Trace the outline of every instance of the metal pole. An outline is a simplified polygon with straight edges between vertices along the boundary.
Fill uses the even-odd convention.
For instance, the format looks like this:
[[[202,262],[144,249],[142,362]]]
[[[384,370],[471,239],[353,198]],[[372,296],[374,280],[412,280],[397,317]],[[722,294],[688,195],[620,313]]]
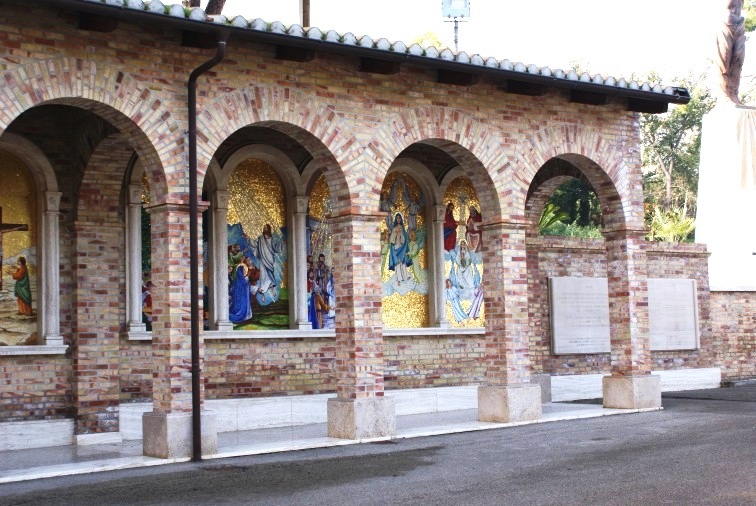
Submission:
[[[192,419],[193,453],[192,460],[197,462],[202,460],[201,433],[200,363],[199,358],[199,323],[200,319],[198,298],[199,288],[198,243],[199,239],[198,226],[198,203],[197,176],[196,83],[199,76],[219,63],[225,56],[228,31],[218,33],[218,38],[216,55],[191,73],[188,84],[189,142],[189,202],[190,224],[190,288],[191,310],[191,364],[192,386]]]
[[[457,18],[454,18],[454,34],[455,52],[458,52],[458,22]]]

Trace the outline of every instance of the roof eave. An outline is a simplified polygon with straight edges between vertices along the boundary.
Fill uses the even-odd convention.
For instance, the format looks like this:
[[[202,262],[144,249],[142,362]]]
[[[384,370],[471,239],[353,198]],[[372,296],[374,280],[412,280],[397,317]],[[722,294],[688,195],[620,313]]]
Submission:
[[[497,79],[566,90],[575,90],[592,94],[618,97],[650,105],[647,112],[664,112],[658,107],[664,104],[687,104],[691,98],[686,88],[671,87],[672,93],[667,93],[622,87],[531,73],[446,60],[359,46],[269,32],[206,21],[195,20],[138,10],[122,6],[79,0],[36,0],[41,4],[46,4],[60,8],[132,22],[148,22],[217,38],[229,37],[229,41],[236,39],[297,48],[306,50],[364,58],[474,75],[483,75]]]

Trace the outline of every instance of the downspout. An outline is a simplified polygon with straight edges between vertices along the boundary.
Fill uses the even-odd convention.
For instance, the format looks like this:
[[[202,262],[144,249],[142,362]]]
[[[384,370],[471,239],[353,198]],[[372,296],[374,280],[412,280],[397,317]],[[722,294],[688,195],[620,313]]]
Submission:
[[[200,395],[201,377],[199,346],[199,328],[200,320],[198,296],[199,290],[199,269],[198,260],[199,252],[198,243],[199,239],[198,228],[197,149],[197,134],[196,87],[197,79],[204,73],[222,61],[226,53],[226,41],[229,35],[227,31],[218,32],[218,38],[216,54],[213,58],[194,70],[189,77],[188,86],[189,188],[190,240],[190,286],[191,308],[191,365],[192,387],[192,437],[193,451],[192,460],[198,462],[202,460],[201,435],[201,399]]]

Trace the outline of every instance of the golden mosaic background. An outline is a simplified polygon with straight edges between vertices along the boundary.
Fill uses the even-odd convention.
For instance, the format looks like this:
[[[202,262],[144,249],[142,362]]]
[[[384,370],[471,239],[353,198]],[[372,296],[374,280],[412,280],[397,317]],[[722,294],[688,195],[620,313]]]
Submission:
[[[37,267],[34,263],[34,255],[27,254],[36,246],[36,201],[35,184],[32,176],[24,164],[17,158],[9,153],[0,151],[0,207],[2,207],[2,222],[6,224],[28,224],[29,231],[16,231],[3,234],[2,239],[3,260],[0,269],[2,277],[2,290],[0,294],[0,345],[30,345],[37,344],[36,324],[39,307],[36,278]],[[18,308],[14,292],[15,282],[11,277],[16,268],[12,265],[4,265],[11,259],[21,254],[26,255],[31,285],[33,316],[17,316]]]
[[[416,291],[412,291],[403,296],[397,293],[382,297],[382,315],[384,326],[388,328],[420,328],[429,326],[429,297]],[[382,201],[387,200],[394,183],[401,174],[406,184],[412,201],[419,201],[423,195],[420,187],[412,177],[405,172],[395,172],[388,175],[384,182],[381,197]],[[397,212],[401,212],[406,225],[409,214],[409,203],[400,198],[392,210],[392,215]],[[427,269],[427,236],[425,243],[417,258],[422,269]],[[417,216],[417,229],[425,228],[425,208]],[[383,271],[382,282],[386,282],[391,276],[392,272],[386,267]],[[381,235],[388,232],[388,227],[384,219],[380,224]]]
[[[326,262],[329,266],[333,265],[333,241],[331,228],[327,220],[332,216],[333,208],[333,204],[328,186],[324,175],[321,174],[312,189],[309,200],[309,215],[313,218],[319,220],[319,224],[311,232],[311,253],[316,260],[320,253],[325,254]]]
[[[382,299],[382,310],[384,326],[387,328],[419,328],[428,327],[430,323],[429,318],[429,300],[428,296],[413,291],[404,296],[396,293]]]
[[[146,175],[143,175],[141,180],[142,192],[142,204],[146,206],[150,205],[151,197],[149,184]]]
[[[272,227],[274,233],[280,234],[280,228],[286,226],[286,193],[282,182],[275,170],[268,164],[258,159],[248,159],[238,165],[230,177],[228,185],[229,201],[227,220],[228,224],[240,223],[245,231],[251,238],[255,238],[261,234],[265,224],[269,223]],[[282,288],[287,287],[287,270],[284,268],[284,278],[282,282]]]
[[[470,206],[474,207],[482,214],[484,214],[480,207],[480,203],[478,199],[477,194],[470,180],[465,177],[458,177],[453,180],[446,189],[443,202],[445,207],[450,201],[455,204],[454,216],[457,221],[466,221],[469,215],[468,210]],[[458,240],[459,238],[459,230],[458,232]]]
[[[34,189],[34,182],[31,175],[23,163],[14,156],[6,152],[0,152],[0,182],[2,182],[2,193],[0,193],[0,207],[2,207],[2,217],[3,223],[12,223],[25,224],[29,225],[29,231],[20,231],[4,234],[2,242],[3,256],[7,258],[15,256],[24,250],[30,248],[34,245],[34,238],[36,234],[36,224],[35,220],[36,200]]]
[[[481,215],[485,215],[472,182],[467,177],[458,177],[453,180],[446,189],[443,202],[445,206],[450,202],[454,202],[454,217],[457,222],[465,222],[469,216],[469,206],[475,207]],[[481,306],[480,316],[474,319],[469,318],[459,323],[454,319],[451,304],[446,302],[446,313],[447,319],[454,328],[485,327],[485,308]],[[465,225],[457,227],[457,245],[465,236]],[[452,265],[451,261],[446,261],[444,267],[445,279],[450,276]],[[471,301],[463,300],[461,304],[464,310],[468,312]],[[478,264],[481,279],[484,280],[484,265]],[[485,242],[485,232],[482,238]]]

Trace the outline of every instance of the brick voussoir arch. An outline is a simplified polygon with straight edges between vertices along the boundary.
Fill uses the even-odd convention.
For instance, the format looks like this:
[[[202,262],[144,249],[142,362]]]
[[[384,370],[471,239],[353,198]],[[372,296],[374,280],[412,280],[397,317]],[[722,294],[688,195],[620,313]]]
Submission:
[[[602,203],[602,207],[608,208],[624,221],[623,227],[639,230],[643,229],[643,198],[640,169],[639,165],[633,166],[629,165],[626,160],[629,156],[618,150],[615,144],[604,138],[598,130],[577,125],[566,125],[542,129],[525,141],[519,144],[515,158],[520,169],[517,179],[518,187],[512,203],[518,209],[524,209],[529,188],[540,168],[549,160],[555,157],[563,157],[570,160],[576,156],[590,160],[593,170],[585,174],[592,184]],[[578,167],[584,171],[586,167]]]
[[[198,166],[201,180],[205,176],[209,163],[219,146],[236,131],[247,126],[269,126],[294,137],[309,150],[314,158],[331,159],[342,171],[326,170],[328,184],[337,206],[336,214],[344,213],[353,206],[352,198],[358,190],[353,182],[345,176],[362,151],[349,124],[327,103],[312,94],[286,87],[260,87],[246,88],[227,93],[217,98],[198,114]],[[309,134],[302,136],[303,131]]]
[[[491,217],[502,215],[506,208],[500,201],[499,196],[507,185],[510,171],[504,169],[510,165],[504,150],[503,140],[490,128],[473,117],[459,110],[445,107],[423,106],[404,111],[391,117],[382,128],[378,129],[365,150],[362,176],[371,190],[365,194],[369,200],[365,204],[370,209],[377,210],[382,184],[390,166],[399,154],[413,143],[437,139],[448,141],[456,144],[460,148],[454,153],[475,185],[480,200],[487,203],[487,211]]]
[[[147,169],[154,198],[159,201],[163,196],[169,196],[169,181],[183,179],[175,175],[166,174],[164,167],[172,167],[174,172],[183,169],[184,134],[157,92],[145,88],[144,84],[114,66],[77,58],[60,58],[41,61],[10,69],[0,74],[0,80],[3,84],[0,94],[0,132],[5,130],[17,117],[30,108],[45,104],[61,104],[84,108],[104,118],[123,133],[134,138],[134,147]]]

